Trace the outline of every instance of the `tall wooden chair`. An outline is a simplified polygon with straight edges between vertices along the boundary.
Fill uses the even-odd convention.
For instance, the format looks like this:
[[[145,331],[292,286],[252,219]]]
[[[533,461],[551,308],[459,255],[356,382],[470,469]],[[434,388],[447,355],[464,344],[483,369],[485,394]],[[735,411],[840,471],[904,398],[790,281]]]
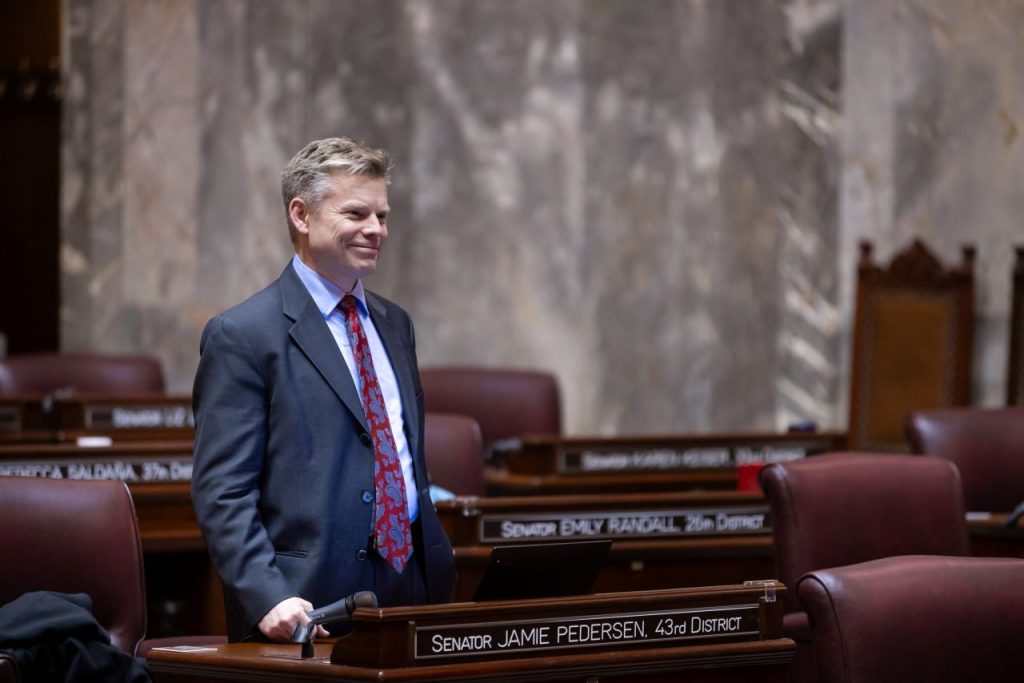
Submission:
[[[854,450],[907,452],[903,422],[911,411],[968,404],[970,396],[974,306],[973,283],[974,247],[963,247],[962,264],[947,270],[920,240],[915,240],[909,247],[895,256],[887,269],[879,266],[872,261],[872,244],[862,241],[858,272],[849,405],[849,449]]]

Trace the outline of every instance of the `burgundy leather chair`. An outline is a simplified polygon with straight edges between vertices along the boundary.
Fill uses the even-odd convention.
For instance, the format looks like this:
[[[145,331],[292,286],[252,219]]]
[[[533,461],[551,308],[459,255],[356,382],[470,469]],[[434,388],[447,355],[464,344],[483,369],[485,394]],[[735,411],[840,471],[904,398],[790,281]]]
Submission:
[[[135,512],[130,494],[124,482],[68,480],[0,476],[0,517],[4,527],[0,540],[0,604],[5,604],[28,592],[45,590],[68,593],[88,593],[92,599],[94,617],[109,631],[113,646],[134,655],[145,634],[146,604],[142,554]]]
[[[426,412],[425,417],[425,428],[424,444],[426,460],[431,482],[457,495],[468,496],[483,496],[485,492],[483,465],[483,450],[480,429],[475,420],[464,415],[455,415]]]
[[[794,590],[800,577],[807,572],[896,555],[924,554],[964,556],[970,552],[960,479],[954,464],[937,458],[892,454],[832,453],[790,462],[767,465],[761,472],[760,481],[771,508],[776,575],[790,590],[785,595],[784,632],[798,642],[798,651],[791,668],[793,681],[814,681],[814,669],[811,633],[806,613],[802,611]]]
[[[795,590],[810,618],[819,683],[904,683],[911,680],[932,683],[962,683],[969,680],[990,683],[1015,683],[1024,679],[1024,589],[1024,560],[1017,558],[975,558],[931,556],[899,556],[812,572],[802,577]]]
[[[21,679],[14,661],[13,657],[5,653],[0,653],[0,683],[20,683]]]
[[[966,508],[971,511],[1008,512],[1024,500],[1024,408],[1018,407],[994,408],[965,407],[913,412],[907,417],[906,434],[912,451],[947,459],[956,465],[962,478]]]
[[[497,441],[529,435],[562,435],[560,392],[556,377],[548,372],[476,367],[435,367],[420,369],[426,411],[431,412],[466,415],[476,420],[480,427],[484,448],[488,449]]]
[[[117,355],[87,352],[45,352],[12,355],[0,361],[0,391],[9,394],[44,394],[62,390],[75,392],[132,395],[160,395],[165,393],[165,382],[159,359],[144,355]]]

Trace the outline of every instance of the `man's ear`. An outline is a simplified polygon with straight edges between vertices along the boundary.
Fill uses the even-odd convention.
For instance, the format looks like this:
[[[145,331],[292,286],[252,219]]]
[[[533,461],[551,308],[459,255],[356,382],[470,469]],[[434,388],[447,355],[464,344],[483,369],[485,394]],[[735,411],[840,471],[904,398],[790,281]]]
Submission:
[[[298,232],[304,234],[308,234],[310,217],[310,211],[308,206],[302,198],[295,197],[290,200],[288,207],[288,213],[292,223]]]

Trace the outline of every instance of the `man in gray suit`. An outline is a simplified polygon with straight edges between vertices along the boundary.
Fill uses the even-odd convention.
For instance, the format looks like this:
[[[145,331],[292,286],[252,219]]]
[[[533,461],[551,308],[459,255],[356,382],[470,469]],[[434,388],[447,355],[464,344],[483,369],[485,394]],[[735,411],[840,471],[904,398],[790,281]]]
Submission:
[[[282,189],[295,256],[275,283],[211,320],[203,332],[193,398],[197,425],[192,490],[198,521],[225,589],[229,639],[288,640],[297,624],[308,624],[306,612],[361,590],[373,590],[383,606],[449,601],[454,585],[453,552],[430,500],[423,448],[424,411],[411,319],[398,305],[363,289],[362,278],[373,273],[387,233],[389,154],[344,137],[311,142],[287,164],[282,174]]]

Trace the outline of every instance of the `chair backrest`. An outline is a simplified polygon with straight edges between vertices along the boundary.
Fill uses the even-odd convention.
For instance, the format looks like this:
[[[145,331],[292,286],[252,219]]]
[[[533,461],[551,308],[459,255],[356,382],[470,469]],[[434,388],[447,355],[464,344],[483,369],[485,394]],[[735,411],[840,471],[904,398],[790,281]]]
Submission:
[[[13,656],[4,652],[0,652],[0,683],[20,683],[20,676]]]
[[[815,571],[803,577],[796,588],[801,603],[809,614],[819,683],[904,683],[912,680],[933,683],[960,683],[967,681],[1006,683],[1021,681],[1024,676],[1024,650],[1021,646],[1024,624],[1024,559],[1014,558],[904,556]]]
[[[0,360],[0,377],[5,378],[0,384],[3,393],[49,393],[60,390],[70,390],[76,393],[95,393],[137,395],[159,395],[165,393],[165,383],[160,361],[154,357],[143,355],[114,355],[88,352],[19,353]]]
[[[557,379],[552,374],[538,371],[475,367],[434,367],[420,369],[426,411],[431,412],[466,415],[476,420],[480,427],[484,447],[488,448],[496,441],[528,435],[561,436],[561,418],[560,395]]]
[[[871,243],[862,242],[857,284],[856,309],[853,330],[848,433],[850,450],[906,452],[903,426],[906,415],[912,411],[968,404],[970,396],[973,319],[973,247],[964,247],[961,267],[947,270],[919,240],[895,256],[887,269],[873,264]]]
[[[475,420],[464,415],[455,415],[426,412],[425,417],[424,450],[431,482],[458,495],[473,496],[483,496],[485,492],[483,465],[483,450],[480,429]]]
[[[771,508],[777,578],[792,589],[801,575],[817,569],[847,565],[888,556],[912,554],[967,555],[969,548],[961,482],[955,466],[948,461],[928,457],[890,454],[836,453],[810,457],[803,460],[768,465],[761,472],[761,484]],[[799,609],[794,590],[785,596],[787,612]]]
[[[907,419],[907,437],[912,451],[947,459],[957,465],[963,484],[966,509],[974,511],[1007,512],[1024,501],[1024,408],[1017,407],[995,408],[968,407],[914,412]]]
[[[130,494],[125,484],[119,481],[92,481],[0,476],[0,520],[4,521],[0,541],[0,604],[5,604],[25,593],[42,590],[69,593],[88,593],[92,599],[94,617],[110,634],[114,646],[132,655],[145,635],[146,612],[142,554],[135,512]]]

